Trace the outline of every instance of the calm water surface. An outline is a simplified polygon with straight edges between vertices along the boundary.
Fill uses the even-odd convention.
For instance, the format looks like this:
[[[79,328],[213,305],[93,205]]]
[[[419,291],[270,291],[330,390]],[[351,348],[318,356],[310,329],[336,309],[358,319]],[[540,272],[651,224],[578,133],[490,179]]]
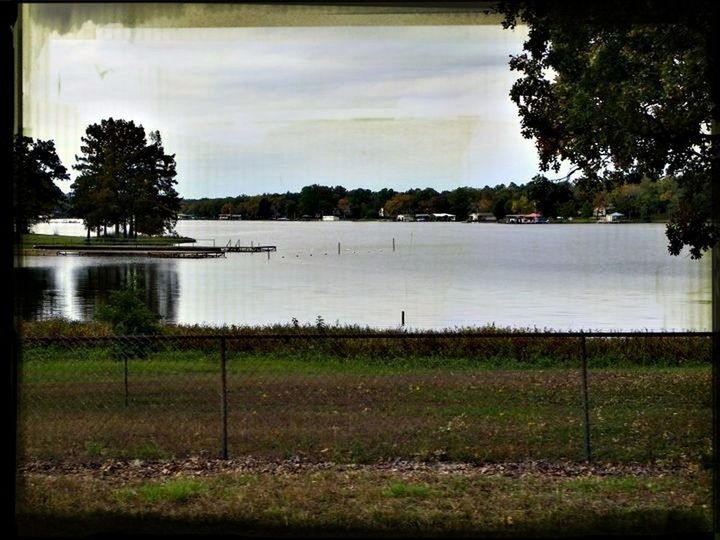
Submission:
[[[304,323],[314,323],[319,315],[329,324],[356,324],[377,327],[398,327],[403,309],[408,327],[433,329],[488,325],[561,329],[654,330],[708,330],[710,326],[710,260],[693,261],[687,256],[668,256],[663,224],[514,225],[451,223],[257,222],[179,221],[177,233],[201,239],[198,245],[225,245],[228,241],[277,245],[269,260],[265,254],[227,254],[227,258],[202,260],[126,259],[91,257],[24,257],[20,271],[24,281],[23,318],[36,319],[57,316],[86,320],[92,318],[94,310],[110,291],[133,277],[145,285],[150,303],[168,322],[188,324],[259,324],[290,323],[293,317]],[[81,224],[53,223],[37,225],[36,233],[85,235]]]

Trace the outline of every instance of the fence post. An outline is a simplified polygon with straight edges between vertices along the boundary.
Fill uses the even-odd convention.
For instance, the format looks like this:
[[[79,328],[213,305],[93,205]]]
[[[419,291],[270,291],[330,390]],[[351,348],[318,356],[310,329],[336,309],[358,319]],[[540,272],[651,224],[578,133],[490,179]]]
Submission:
[[[123,357],[124,369],[124,393],[125,407],[129,407],[129,396],[128,373],[128,357],[126,353]]]
[[[587,365],[586,337],[583,332],[580,333],[581,347],[581,369],[582,391],[582,397],[584,440],[584,448],[585,458],[587,462],[591,461],[590,427],[589,412],[588,386]]]
[[[228,459],[228,450],[227,437],[228,433],[227,424],[227,382],[226,359],[226,338],[221,335],[220,342],[220,359],[221,381],[221,453],[222,459]]]

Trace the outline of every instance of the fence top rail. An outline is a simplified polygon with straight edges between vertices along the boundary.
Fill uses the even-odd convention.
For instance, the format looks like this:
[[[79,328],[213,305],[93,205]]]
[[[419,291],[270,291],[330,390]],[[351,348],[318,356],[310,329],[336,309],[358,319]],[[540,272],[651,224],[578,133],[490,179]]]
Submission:
[[[438,339],[442,338],[491,339],[562,338],[633,338],[666,337],[674,338],[685,337],[713,337],[714,333],[707,331],[694,331],[680,332],[670,331],[620,332],[604,331],[590,332],[580,331],[574,332],[494,332],[477,333],[453,332],[398,332],[376,333],[335,333],[331,332],[305,333],[285,333],[271,334],[255,333],[240,335],[218,334],[192,335],[155,335],[93,336],[22,337],[21,341],[27,343],[49,343],[66,341],[79,342],[97,342],[127,340],[167,341],[192,340],[260,340],[327,339]]]

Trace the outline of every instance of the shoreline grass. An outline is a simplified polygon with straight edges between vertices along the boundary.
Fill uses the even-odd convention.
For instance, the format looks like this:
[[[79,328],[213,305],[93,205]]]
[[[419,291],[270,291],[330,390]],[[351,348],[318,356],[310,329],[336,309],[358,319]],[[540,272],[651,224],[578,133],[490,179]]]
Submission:
[[[114,236],[100,237],[92,236],[89,241],[83,236],[52,235],[44,234],[23,234],[20,246],[17,246],[23,249],[32,249],[33,245],[42,244],[75,245],[79,246],[94,245],[134,245],[138,244],[141,245],[154,244],[169,245],[181,243],[194,243],[196,240],[188,237],[172,236],[138,236],[137,238],[129,239]]]
[[[211,326],[162,324],[159,335],[178,338],[174,346],[189,350],[218,350],[219,342],[181,339],[194,336],[226,336],[228,351],[290,355],[323,354],[330,358],[359,358],[384,360],[416,357],[437,358],[464,358],[493,363],[498,367],[506,367],[511,363],[519,367],[579,367],[580,345],[577,337],[523,337],[473,338],[478,334],[489,336],[500,333],[514,334],[553,331],[546,328],[503,328],[492,325],[476,328],[456,328],[444,330],[453,334],[449,337],[433,337],[441,331],[426,332],[427,338],[404,339],[397,334],[413,335],[413,331],[352,326],[328,326],[321,321],[315,325],[281,324],[262,326]],[[691,336],[643,336],[641,331],[637,336],[617,338],[586,338],[586,351],[591,367],[672,366],[710,365],[712,356],[711,338]],[[74,338],[113,336],[111,327],[104,323],[75,321],[61,318],[23,322],[18,330],[24,339],[53,338],[60,340],[59,347],[70,347]],[[283,334],[291,339],[252,339],[253,335]],[[373,335],[372,339],[333,337],[339,335]],[[323,339],[302,340],[301,335],[318,336]]]

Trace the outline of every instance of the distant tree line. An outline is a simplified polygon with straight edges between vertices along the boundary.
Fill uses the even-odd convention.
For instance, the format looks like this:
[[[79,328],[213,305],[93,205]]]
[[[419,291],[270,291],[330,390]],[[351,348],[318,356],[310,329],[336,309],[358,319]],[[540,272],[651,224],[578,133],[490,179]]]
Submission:
[[[173,230],[179,213],[213,219],[222,214],[240,214],[243,219],[317,219],[324,215],[333,215],[345,219],[362,219],[395,218],[398,214],[451,213],[459,220],[465,220],[473,213],[493,214],[499,220],[507,215],[539,212],[549,219],[592,218],[600,209],[617,211],[634,220],[666,220],[677,211],[688,187],[669,175],[653,182],[649,177],[630,177],[628,182],[600,184],[594,179],[581,178],[574,181],[553,181],[539,174],[526,184],[511,183],[482,187],[459,187],[453,190],[413,189],[401,192],[386,188],[378,191],[361,188],[349,190],[341,186],[308,185],[296,192],[182,200],[175,189],[176,166],[174,156],[165,153],[159,132],[149,132],[149,140],[143,127],[132,122],[110,118],[88,127],[74,169],[79,172],[66,196],[54,182],[68,179],[67,171],[57,156],[52,141],[35,141],[26,137],[16,137],[13,170],[18,187],[15,207],[17,224],[21,232],[27,232],[32,224],[52,216],[78,217],[83,219],[88,236],[113,234],[128,238],[166,233]]]
[[[363,188],[348,190],[341,186],[312,185],[303,187],[300,192],[292,192],[219,198],[186,199],[182,202],[180,212],[199,218],[215,219],[221,214],[240,214],[243,219],[315,219],[327,214],[346,219],[363,219],[394,218],[400,214],[433,213],[454,213],[457,220],[467,220],[472,212],[490,214],[501,220],[508,214],[523,214],[537,211],[549,218],[593,218],[600,209],[609,209],[622,213],[629,219],[645,220],[664,219],[677,208],[680,190],[676,181],[670,176],[653,183],[648,179],[607,189],[598,188],[596,182],[570,181],[555,182],[540,175],[525,184],[510,183],[480,188],[466,187],[440,191],[432,188],[416,189],[400,192],[390,189],[375,191]]]

